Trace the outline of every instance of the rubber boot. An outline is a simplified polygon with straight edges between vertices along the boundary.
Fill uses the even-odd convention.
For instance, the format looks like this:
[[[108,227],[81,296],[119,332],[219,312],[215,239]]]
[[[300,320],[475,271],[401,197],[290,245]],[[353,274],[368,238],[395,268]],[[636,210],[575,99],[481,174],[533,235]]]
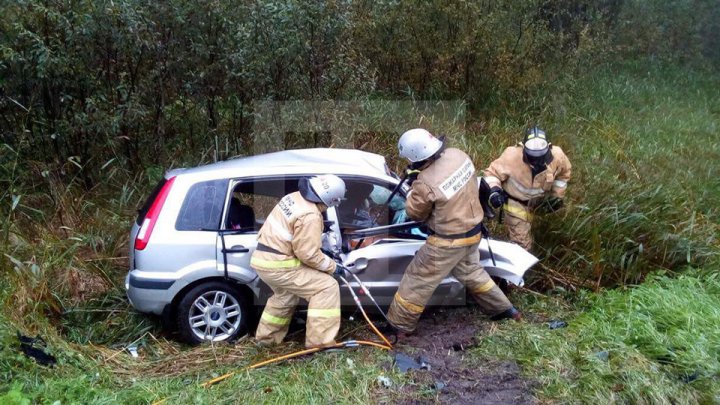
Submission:
[[[493,321],[498,321],[506,319],[512,319],[516,321],[520,321],[522,319],[522,315],[520,311],[518,311],[514,306],[509,309],[493,316],[490,319]]]
[[[397,343],[399,340],[404,339],[409,336],[413,334],[413,332],[405,332],[399,329],[390,323],[389,322],[382,325],[378,326],[378,330],[387,338],[390,339],[393,344]]]

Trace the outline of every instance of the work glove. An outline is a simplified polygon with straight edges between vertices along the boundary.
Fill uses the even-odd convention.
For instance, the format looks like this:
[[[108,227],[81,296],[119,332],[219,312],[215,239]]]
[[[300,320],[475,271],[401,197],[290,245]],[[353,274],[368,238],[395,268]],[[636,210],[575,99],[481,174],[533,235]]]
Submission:
[[[346,272],[350,272],[349,271],[342,263],[338,262],[336,262],[336,268],[333,274],[334,277],[338,279],[341,277],[345,277],[346,276]]]
[[[507,199],[501,187],[496,186],[491,188],[489,197],[488,198],[488,204],[494,209],[498,209],[506,203]]]
[[[543,205],[544,205],[547,212],[552,213],[557,211],[563,208],[564,206],[564,200],[561,198],[555,197],[551,197],[545,201]]]
[[[420,170],[414,169],[410,167],[409,167],[405,169],[406,180],[409,186],[412,186],[412,184],[417,178],[420,173]]]

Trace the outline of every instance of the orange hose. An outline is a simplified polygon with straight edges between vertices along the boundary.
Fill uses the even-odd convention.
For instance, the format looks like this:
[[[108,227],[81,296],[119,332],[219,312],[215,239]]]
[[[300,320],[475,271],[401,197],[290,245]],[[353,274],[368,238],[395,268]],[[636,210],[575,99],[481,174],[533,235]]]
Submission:
[[[371,328],[386,344],[389,348],[393,347],[391,343],[389,341],[375,326],[361,307],[361,311],[365,319]]]
[[[277,357],[251,365],[246,369],[253,369],[261,367],[265,365],[280,361],[307,354],[315,353],[324,349],[330,348],[341,347],[341,344],[334,344],[336,345],[320,348],[315,348],[307,349],[295,352]]]
[[[204,388],[208,388],[208,387],[235,375],[235,372],[232,372],[228,373],[210,380],[200,385]]]
[[[367,345],[377,347],[386,350],[390,350],[393,348],[376,342],[370,341],[365,341],[357,340],[359,341],[355,341],[359,344]]]
[[[340,348],[345,346],[347,342],[342,342],[330,346],[307,349],[280,356],[251,365],[242,370],[244,371],[258,368],[270,364],[307,354],[309,354],[332,348]],[[358,344],[372,346],[387,350],[391,350],[393,346],[385,336],[380,332],[369,318],[359,301],[356,301],[361,312],[364,318],[373,331],[383,340],[385,344],[371,341],[360,340],[354,341]],[[200,385],[205,388],[206,388],[231,377],[236,374],[235,372],[231,372],[215,378]],[[352,290],[347,280],[343,279],[345,283],[352,292]]]

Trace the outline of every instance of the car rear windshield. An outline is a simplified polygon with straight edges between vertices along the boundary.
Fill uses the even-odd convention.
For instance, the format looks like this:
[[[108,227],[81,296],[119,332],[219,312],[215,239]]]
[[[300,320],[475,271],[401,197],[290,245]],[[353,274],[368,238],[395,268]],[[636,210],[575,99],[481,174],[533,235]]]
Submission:
[[[153,190],[143,205],[138,211],[138,216],[136,222],[138,226],[141,226],[150,208],[158,195],[160,191],[167,181],[168,179],[162,178]]]
[[[185,198],[175,225],[176,230],[181,231],[190,231],[219,229],[221,217],[229,183],[228,179],[223,179],[198,183],[192,186],[189,190]]]

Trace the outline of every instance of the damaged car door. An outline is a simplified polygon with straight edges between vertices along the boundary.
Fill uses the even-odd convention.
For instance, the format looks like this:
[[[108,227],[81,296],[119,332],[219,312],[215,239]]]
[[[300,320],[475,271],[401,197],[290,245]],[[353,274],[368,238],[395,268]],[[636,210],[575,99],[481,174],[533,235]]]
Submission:
[[[380,305],[389,305],[408,266],[418,250],[425,242],[426,237],[417,224],[409,227],[405,225],[409,220],[405,212],[405,195],[401,192],[396,194],[388,205],[384,205],[392,192],[392,185],[383,183],[377,180],[354,177],[343,177],[347,188],[346,199],[335,211],[341,233],[344,261],[372,291],[373,295]],[[458,305],[464,303],[465,292],[464,286],[453,277],[449,275],[441,282],[428,305]],[[352,304],[351,297],[345,296],[342,304]]]

